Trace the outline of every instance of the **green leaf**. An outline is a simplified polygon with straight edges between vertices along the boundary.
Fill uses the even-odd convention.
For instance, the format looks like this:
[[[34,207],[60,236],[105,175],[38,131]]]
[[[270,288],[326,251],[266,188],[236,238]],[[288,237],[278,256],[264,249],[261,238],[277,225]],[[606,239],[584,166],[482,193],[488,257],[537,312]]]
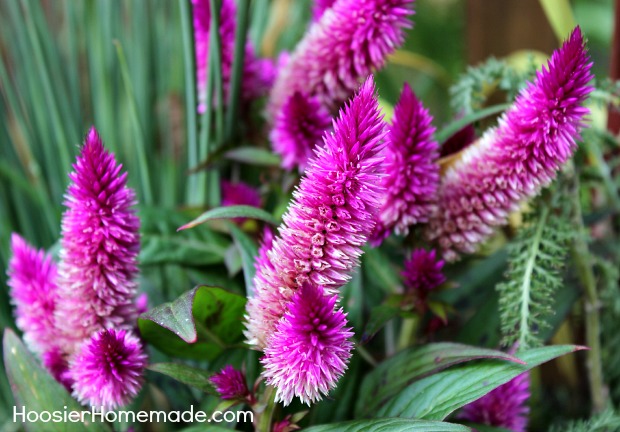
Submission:
[[[139,319],[139,327],[141,335],[150,343],[163,352],[170,355],[205,360],[212,360],[226,348],[241,341],[246,298],[217,287],[201,286],[188,291],[172,302],[163,304],[141,315]]]
[[[244,205],[238,205],[232,206],[219,207],[209,210],[190,222],[177,229],[179,231],[194,227],[209,220],[218,219],[246,218],[259,219],[277,226],[279,223],[271,214],[262,209],[255,207]]]
[[[215,243],[207,242],[198,239],[186,238],[176,235],[167,235],[145,234],[142,239],[139,260],[142,266],[150,265],[167,264],[175,263],[184,266],[196,266],[214,264],[220,263],[224,261],[226,254],[226,249]]]
[[[577,24],[573,14],[572,8],[569,0],[540,0],[541,5],[553,30],[558,41],[561,42],[566,38]]]
[[[73,399],[62,385],[57,382],[40,366],[13,331],[9,329],[5,329],[3,340],[3,348],[5,368],[15,399],[17,411],[23,406],[27,412],[37,412],[37,413],[58,411],[62,413],[75,411],[79,412],[83,411],[82,407]],[[90,422],[90,416],[84,416],[85,422],[67,423],[46,422],[24,423],[25,429],[30,431],[45,432],[49,431],[70,432],[74,431],[79,432],[86,430],[93,431],[109,431],[108,427],[104,424],[96,422]]]
[[[366,413],[375,411],[391,398],[397,395],[411,383],[438,372],[451,366],[461,363],[479,359],[498,359],[513,362],[520,362],[520,360],[510,355],[500,351],[480,348],[454,343],[436,343],[417,347],[413,347],[402,351],[395,356],[383,362],[365,377],[360,390],[360,397],[357,402],[356,411],[358,416],[362,416]]]
[[[499,104],[501,105],[496,105],[473,112],[451,123],[436,133],[435,138],[439,143],[444,143],[449,138],[464,127],[478,121],[495,114],[501,113],[510,107],[510,104]]]
[[[210,378],[213,374],[205,370],[179,363],[157,363],[148,366],[148,369],[168,376],[180,382],[194,387],[206,393],[219,396],[213,384],[211,383]]]
[[[230,150],[224,153],[224,156],[228,159],[233,161],[256,166],[273,167],[279,167],[281,163],[281,160],[279,156],[271,151],[266,149],[254,147],[241,147],[236,149]]]
[[[585,348],[577,346],[558,345],[532,349],[518,354],[519,359],[527,363],[524,365],[512,362],[505,362],[491,359],[475,362],[471,362],[457,368],[448,369],[415,382],[401,392],[376,411],[367,408],[366,412],[372,412],[378,417],[390,417],[394,416],[432,420],[443,420],[450,414],[461,407],[478,399],[503,384],[532,368],[562,355]]]
[[[370,313],[370,317],[361,337],[361,343],[366,343],[388,322],[392,319],[401,315],[401,308],[388,304],[382,304],[371,309]]]
[[[400,431],[441,432],[461,432],[472,431],[468,427],[461,425],[442,422],[392,418],[382,418],[382,419],[350,421],[346,422],[316,426],[304,429],[307,432],[396,432]]]
[[[229,223],[229,229],[235,244],[241,254],[241,258],[246,288],[246,293],[253,293],[253,281],[255,273],[254,261],[256,256],[258,255],[258,249],[254,241],[250,238],[240,229],[234,223]]]

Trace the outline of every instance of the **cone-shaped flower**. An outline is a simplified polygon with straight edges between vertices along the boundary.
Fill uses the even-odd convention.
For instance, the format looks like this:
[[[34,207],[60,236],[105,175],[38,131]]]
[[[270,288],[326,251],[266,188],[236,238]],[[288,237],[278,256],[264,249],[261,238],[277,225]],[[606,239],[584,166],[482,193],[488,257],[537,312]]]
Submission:
[[[74,390],[73,394],[80,402],[97,408],[102,407],[107,411],[127,404],[136,396],[142,386],[144,369],[147,361],[140,342],[136,336],[124,330],[107,329],[96,333],[90,339],[85,342],[71,363],[69,372],[74,382],[73,386]]]
[[[283,223],[268,255],[270,264],[257,269],[254,283],[256,291],[254,297],[249,299],[247,306],[248,330],[246,334],[251,344],[263,348],[276,323],[284,314],[286,306],[296,289],[306,280],[324,287],[330,295],[349,280],[353,268],[358,265],[363,246],[372,232],[383,189],[380,182],[384,128],[374,91],[374,82],[369,78],[349,104],[342,110],[339,117],[334,123],[334,132],[324,137],[325,144],[318,148],[294,194],[294,198],[283,218]]]
[[[199,111],[204,111],[206,102],[206,91],[209,66],[209,52],[211,19],[210,0],[192,0],[193,6],[193,18],[197,76],[197,83],[199,99]],[[242,83],[242,98],[248,100],[264,95],[272,84],[275,74],[274,66],[269,60],[256,58],[252,45],[248,42],[245,47]],[[228,101],[233,64],[236,26],[236,8],[234,0],[223,0],[221,4],[220,15],[221,64],[224,104]]]
[[[337,294],[325,295],[322,287],[306,282],[293,295],[288,310],[281,321],[277,324],[275,332],[270,339],[261,362],[264,366],[264,375],[267,383],[276,387],[275,402],[283,402],[286,407],[294,397],[299,397],[302,402],[308,404],[318,401],[333,388],[346,369],[354,345],[349,339],[353,334],[347,326],[346,315],[341,308],[336,310]]]
[[[117,164],[113,155],[105,150],[96,130],[92,128],[89,132],[77,161],[73,166],[74,170],[69,176],[72,182],[69,186],[65,201],[67,208],[62,220],[61,261],[59,268],[59,298],[56,309],[56,325],[62,336],[61,341],[66,353],[73,353],[82,341],[101,329],[115,327],[131,328],[135,324],[136,312],[134,301],[136,286],[134,279],[137,274],[137,255],[139,251],[139,220],[132,207],[135,203],[134,191],[126,186],[126,173],[121,174],[121,165]]]
[[[16,234],[12,234],[11,241],[12,256],[9,262],[7,274],[11,300],[15,307],[16,325],[24,334],[24,340],[31,351],[41,354],[53,347],[57,339],[54,328],[54,313],[58,296],[57,281],[57,268],[50,255],[46,254],[44,250],[37,250],[28,244],[23,238]]]
[[[424,297],[423,293],[429,292],[443,283],[446,279],[442,271],[445,261],[436,259],[436,250],[428,251],[421,249],[417,249],[412,252],[410,257],[405,261],[404,268],[402,275],[404,279],[406,288],[409,291],[420,294],[420,297]]]
[[[529,373],[523,373],[505,384],[497,388],[481,398],[463,407],[458,418],[473,422],[507,429],[514,432],[525,432],[528,420],[529,407],[526,405],[530,395],[529,384]]]
[[[289,170],[299,167],[300,172],[304,171],[309,160],[314,154],[314,149],[316,145],[321,143],[321,138],[331,124],[331,118],[327,110],[323,108],[316,97],[311,97],[301,92],[294,92],[284,104],[276,119],[270,136],[274,149],[282,158],[282,167]]]
[[[213,375],[210,379],[219,394],[221,395],[222,399],[243,399],[250,395],[245,379],[244,373],[236,369],[231,365],[226,365],[220,372]]]
[[[432,117],[415,95],[407,83],[405,84],[400,99],[395,107],[392,127],[386,138],[386,155],[384,185],[386,189],[386,197],[379,215],[379,223],[372,243],[377,245],[393,230],[398,235],[406,235],[411,225],[428,221],[435,208],[436,195],[439,182],[438,143],[431,138],[435,130],[431,123]]]
[[[523,201],[535,195],[553,180],[557,172],[574,152],[587,109],[581,106],[593,88],[587,85],[592,78],[590,71],[591,65],[580,29],[576,28],[560,49],[554,52],[546,67],[537,73],[536,81],[529,84],[519,95],[514,104],[500,119],[499,126],[486,132],[479,140],[463,150],[461,157],[448,167],[442,179],[439,190],[439,207],[428,228],[427,237],[438,241],[445,259],[452,260],[458,258],[458,253],[471,253],[493,232],[493,228],[505,223],[510,212],[516,210]]]
[[[289,97],[297,91],[304,92],[311,96],[316,96],[323,106],[333,113],[352,95],[362,81],[375,70],[383,66],[388,55],[404,42],[405,29],[412,27],[408,17],[413,14],[414,0],[337,0],[330,9],[325,10],[320,19],[312,25],[304,38],[296,47],[285,67],[279,71],[272,90],[268,107],[269,115],[274,120]]]

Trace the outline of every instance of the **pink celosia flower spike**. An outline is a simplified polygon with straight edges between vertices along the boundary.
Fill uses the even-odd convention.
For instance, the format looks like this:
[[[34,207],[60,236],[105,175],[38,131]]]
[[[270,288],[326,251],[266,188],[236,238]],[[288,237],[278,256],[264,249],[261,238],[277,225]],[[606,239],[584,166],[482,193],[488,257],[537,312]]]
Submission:
[[[489,130],[475,143],[466,148],[459,159],[445,171],[439,190],[439,208],[428,227],[427,238],[437,240],[443,251],[444,258],[451,260],[458,258],[458,253],[471,253],[493,232],[493,228],[505,223],[510,212],[516,210],[523,201],[535,195],[555,177],[556,173],[573,154],[580,131],[584,126],[584,117],[589,111],[581,105],[593,89],[588,84],[592,78],[590,61],[580,29],[576,28],[560,49],[554,52],[546,67],[539,71],[534,83],[530,83],[519,95],[514,104],[502,117],[497,128]]]
[[[276,119],[270,135],[274,150],[282,156],[282,167],[289,170],[299,167],[300,172],[304,171],[309,159],[313,156],[315,146],[321,143],[321,138],[331,124],[331,116],[321,105],[316,97],[311,97],[304,93],[295,92],[286,101]]]
[[[341,112],[339,117],[334,123],[334,132],[324,137],[325,144],[318,148],[294,194],[294,200],[283,217],[283,223],[268,255],[270,264],[258,268],[254,283],[256,291],[254,297],[250,298],[247,305],[248,327],[246,334],[251,344],[263,348],[276,323],[284,314],[286,306],[296,289],[306,280],[323,287],[331,294],[348,281],[354,267],[358,265],[363,246],[373,230],[376,216],[383,190],[380,182],[384,128],[374,91],[373,81],[370,77],[349,104]]]
[[[44,250],[37,250],[28,244],[23,238],[16,234],[12,234],[11,241],[12,256],[9,262],[7,274],[11,300],[15,307],[16,325],[24,334],[24,340],[31,351],[41,354],[52,349],[57,338],[54,329],[54,312],[58,295],[57,284],[57,268],[50,255],[46,254]]]
[[[91,128],[70,177],[71,181],[66,196],[65,204],[67,208],[62,220],[61,261],[59,268],[59,298],[56,310],[56,325],[61,333],[65,351],[72,354],[82,341],[101,329],[115,327],[131,328],[136,318],[134,299],[136,291],[137,257],[139,250],[139,220],[132,207],[135,203],[135,194],[126,184],[126,173],[121,174],[121,165],[117,164],[112,154],[106,151],[95,129]]]
[[[198,93],[200,102],[199,111],[204,111],[206,102],[206,90],[209,65],[209,54],[211,15],[209,0],[192,0],[193,6],[193,14]],[[256,58],[252,45],[248,42],[245,47],[243,75],[242,82],[242,98],[249,100],[264,95],[272,83],[275,76],[275,69],[273,64],[270,60]],[[220,14],[220,30],[222,73],[224,104],[227,103],[233,64],[236,26],[236,8],[234,0],[222,0]]]
[[[410,256],[405,262],[402,274],[407,290],[415,293],[419,293],[421,298],[423,295],[422,293],[428,292],[445,282],[446,279],[442,271],[445,261],[436,259],[436,250],[428,251],[421,249],[415,249]]]
[[[74,381],[73,388],[73,395],[82,403],[98,408],[102,407],[107,411],[127,404],[136,396],[142,386],[144,369],[146,365],[146,358],[140,342],[136,336],[124,330],[107,329],[96,333],[87,341],[83,345],[71,363],[69,373]]]
[[[236,369],[231,365],[226,365],[220,372],[213,375],[210,379],[217,391],[224,400],[233,399],[245,399],[251,396],[247,386],[244,374],[240,371]]]
[[[438,143],[431,138],[435,130],[431,123],[432,117],[415,95],[407,83],[405,84],[399,101],[395,107],[392,127],[387,136],[385,172],[383,183],[386,189],[386,197],[379,215],[379,223],[373,239],[373,245],[377,245],[393,230],[398,235],[406,235],[411,225],[427,222],[435,207],[436,195],[439,182]]]
[[[354,344],[348,339],[354,335],[347,326],[346,316],[341,309],[336,310],[337,294],[325,295],[322,287],[307,282],[293,295],[287,312],[278,324],[261,361],[264,366],[264,375],[267,383],[276,387],[276,402],[283,402],[286,407],[294,397],[299,397],[302,403],[310,404],[319,400],[333,388],[346,369]]]
[[[318,21],[313,24],[302,41],[298,45],[284,68],[278,72],[270,97],[268,110],[273,121],[291,95],[298,91],[317,97],[321,104],[333,113],[354,93],[360,82],[375,70],[382,67],[388,55],[404,42],[405,30],[412,26],[409,16],[413,14],[414,0],[336,0],[332,7],[326,10]]]
[[[476,423],[498,427],[507,429],[514,432],[525,432],[527,427],[529,410],[527,403],[530,396],[529,383],[529,373],[525,372],[503,385],[497,388],[481,398],[463,407],[458,418]]]

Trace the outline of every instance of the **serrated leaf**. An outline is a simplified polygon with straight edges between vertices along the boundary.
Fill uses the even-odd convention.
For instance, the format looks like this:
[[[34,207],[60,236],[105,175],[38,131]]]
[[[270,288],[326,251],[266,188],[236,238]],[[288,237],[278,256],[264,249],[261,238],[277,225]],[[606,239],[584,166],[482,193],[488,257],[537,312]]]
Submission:
[[[564,345],[543,347],[529,350],[518,354],[518,358],[527,363],[526,365],[496,360],[486,360],[467,363],[459,367],[448,369],[415,382],[391,399],[373,414],[378,417],[397,417],[415,418],[431,420],[442,420],[459,408],[478,399],[494,389],[536,366],[565,354],[583,349],[584,347]]]
[[[212,360],[227,347],[241,341],[246,298],[217,287],[201,286],[188,291],[172,302],[158,306],[141,315],[138,321],[140,332],[143,338],[161,351],[169,355],[206,360]]]
[[[166,375],[180,382],[194,387],[206,393],[218,396],[219,395],[210,380],[213,373],[187,365],[178,363],[158,363],[147,366],[149,370]]]
[[[17,410],[24,406],[25,411],[38,413],[58,411],[62,413],[75,411],[80,413],[84,409],[70,396],[66,389],[43,369],[12,330],[5,329],[3,340],[3,352],[6,371],[16,403]],[[111,430],[104,424],[90,421],[90,416],[84,416],[85,422],[67,423],[57,422],[24,422],[24,428],[29,431],[44,432],[52,431],[65,432],[80,432],[85,430],[106,432]]]
[[[417,431],[424,432],[463,432],[472,431],[468,427],[461,425],[443,422],[393,418],[381,418],[383,419],[365,420],[360,420],[324,425],[316,426],[304,429],[307,432],[390,432],[409,431],[413,432]]]
[[[224,155],[227,159],[256,166],[277,167],[281,166],[281,160],[278,155],[269,150],[255,147],[240,147],[235,149],[228,151]]]
[[[274,225],[278,225],[278,221],[271,214],[260,208],[244,205],[231,206],[219,207],[209,210],[190,222],[178,228],[179,231],[191,228],[210,220],[219,219],[227,219],[242,218],[259,219]]]
[[[362,417],[365,413],[373,412],[390,399],[395,396],[413,382],[454,365],[474,360],[491,358],[520,363],[519,359],[504,352],[453,343],[436,343],[417,347],[413,347],[402,351],[395,356],[383,362],[366,376],[363,380],[356,408],[357,415]]]

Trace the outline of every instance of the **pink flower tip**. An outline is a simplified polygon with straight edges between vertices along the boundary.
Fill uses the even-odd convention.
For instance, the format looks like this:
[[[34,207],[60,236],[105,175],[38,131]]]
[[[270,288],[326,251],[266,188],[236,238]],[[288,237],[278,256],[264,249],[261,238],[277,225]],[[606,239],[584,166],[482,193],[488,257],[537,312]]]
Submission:
[[[250,395],[243,372],[236,369],[231,365],[226,365],[220,372],[213,375],[210,379],[219,394],[221,395],[222,399],[245,399]]]
[[[445,261],[437,259],[435,250],[427,251],[423,249],[415,249],[410,256],[405,262],[402,274],[407,290],[420,294],[427,293],[445,282],[446,278],[442,271]]]
[[[107,329],[96,333],[86,341],[70,364],[70,375],[74,381],[73,394],[81,403],[90,405],[97,408],[102,407],[106,410],[116,409],[127,404],[138,394],[143,382],[143,374],[147,361],[141,343],[138,338],[128,331],[122,330]]]
[[[297,396],[305,404],[317,402],[333,388],[346,369],[354,345],[349,339],[354,335],[347,326],[346,314],[341,309],[335,309],[337,299],[337,295],[325,295],[323,288],[306,282],[293,296],[287,312],[279,322],[264,351],[265,355],[261,360],[264,367],[264,374],[267,384],[276,386],[276,401],[281,402],[286,406]]]

